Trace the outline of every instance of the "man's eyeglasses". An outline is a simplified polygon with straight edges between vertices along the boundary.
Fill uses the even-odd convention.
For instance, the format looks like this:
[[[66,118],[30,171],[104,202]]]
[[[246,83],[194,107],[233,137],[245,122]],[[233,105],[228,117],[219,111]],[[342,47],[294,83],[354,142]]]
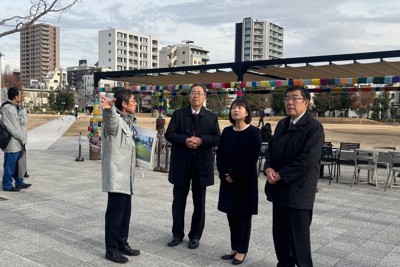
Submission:
[[[191,92],[192,97],[193,96],[197,96],[195,95],[200,96],[205,95],[205,94],[201,92],[196,92],[195,91]]]
[[[130,100],[127,102],[132,102],[136,104],[138,103],[134,100]]]
[[[300,97],[286,97],[282,100],[285,102],[289,102],[291,101],[295,102],[298,102],[302,100],[307,100],[306,98]]]

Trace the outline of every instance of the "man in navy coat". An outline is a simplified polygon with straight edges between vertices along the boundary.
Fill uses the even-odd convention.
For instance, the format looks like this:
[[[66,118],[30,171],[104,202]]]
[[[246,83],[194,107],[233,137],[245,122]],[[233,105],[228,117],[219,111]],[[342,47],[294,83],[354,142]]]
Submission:
[[[310,100],[310,92],[302,87],[291,87],[286,90],[284,100],[286,113],[288,117],[278,122],[272,139],[267,150],[264,171],[267,177],[267,182],[265,188],[267,199],[273,203],[273,236],[275,249],[278,261],[277,267],[313,266],[311,254],[310,233],[310,226],[312,219],[312,214],[320,168],[320,160],[324,139],[324,130],[322,124],[313,117],[307,110]]]
[[[206,97],[206,87],[201,84],[193,84],[189,90],[190,106],[175,111],[173,114],[165,134],[166,140],[172,144],[169,177],[169,182],[173,184],[173,201],[172,206],[173,224],[172,228],[173,238],[167,245],[173,247],[182,242],[184,235],[184,219],[187,196],[191,187],[194,207],[191,224],[191,228],[188,235],[189,239],[188,247],[192,249],[197,248],[204,228],[205,220],[205,209],[206,187],[214,184],[214,158],[213,149],[218,143],[220,135],[220,131],[217,116],[212,112],[203,107]]]

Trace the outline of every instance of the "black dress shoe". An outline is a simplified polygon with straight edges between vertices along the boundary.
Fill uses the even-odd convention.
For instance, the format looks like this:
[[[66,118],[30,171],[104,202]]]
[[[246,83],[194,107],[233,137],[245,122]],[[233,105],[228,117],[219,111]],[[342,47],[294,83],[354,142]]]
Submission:
[[[246,257],[246,254],[245,254],[242,260],[241,260],[234,258],[233,257],[232,264],[234,265],[238,265],[243,263]]]
[[[29,178],[30,177],[28,173],[25,173],[24,178]]]
[[[119,248],[119,252],[124,255],[131,256],[136,256],[140,255],[140,250],[134,249],[133,249],[128,245],[125,246],[121,248]]]
[[[188,248],[193,249],[195,249],[199,247],[199,240],[197,239],[191,239],[190,241],[189,239]]]
[[[28,184],[26,183],[22,185],[17,185],[16,188],[19,189],[25,189],[29,188],[32,184]]]
[[[14,187],[12,187],[8,189],[3,189],[3,191],[15,192],[19,192],[20,190],[21,189]]]
[[[116,263],[126,263],[128,260],[129,259],[122,255],[121,254],[121,253],[117,251],[114,252],[110,252],[112,253],[106,252],[105,257],[108,260],[112,261]]]
[[[234,259],[234,258],[236,254],[236,253],[232,254],[226,254],[222,256],[221,255],[221,259],[226,260],[230,260]]]
[[[182,242],[184,240],[180,238],[173,238],[168,244],[168,246],[172,247],[176,246]]]

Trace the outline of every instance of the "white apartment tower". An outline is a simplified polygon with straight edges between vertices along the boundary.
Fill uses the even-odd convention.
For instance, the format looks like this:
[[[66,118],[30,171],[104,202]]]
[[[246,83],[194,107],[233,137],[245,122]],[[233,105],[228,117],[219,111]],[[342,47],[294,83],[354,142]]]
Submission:
[[[158,40],[148,35],[144,35],[114,28],[110,29],[99,31],[99,51],[98,49],[99,62],[98,67],[106,67],[110,68],[114,71],[136,70],[141,69],[158,68],[159,64],[159,54],[158,50],[159,44]]]
[[[245,17],[242,23],[236,23],[236,30],[235,55],[235,61],[254,61],[258,60],[281,59],[283,58],[283,49],[284,29],[278,25],[266,20],[259,20],[249,17]]]
[[[170,45],[163,47],[160,51],[160,68],[172,67],[189,66],[202,65],[206,65],[209,60],[210,60],[208,55],[209,51],[202,48],[202,47],[194,45],[194,41],[183,41],[182,44]]]
[[[45,79],[49,71],[52,71],[60,67],[60,32],[59,28],[51,25],[42,23],[33,25],[25,29],[20,32],[20,62],[21,80],[25,87],[29,87],[31,79],[41,81]]]

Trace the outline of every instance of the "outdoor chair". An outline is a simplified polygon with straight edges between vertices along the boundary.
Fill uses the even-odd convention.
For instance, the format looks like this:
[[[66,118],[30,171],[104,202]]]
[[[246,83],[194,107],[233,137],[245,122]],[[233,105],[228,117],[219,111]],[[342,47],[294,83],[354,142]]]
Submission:
[[[374,146],[373,148],[377,150],[381,150],[385,152],[386,153],[379,153],[378,158],[378,162],[377,164],[378,168],[381,167],[385,167],[388,175],[390,172],[390,157],[388,153],[386,152],[391,151],[395,151],[396,149],[396,147],[386,146]]]
[[[332,146],[328,144],[324,145],[322,150],[321,157],[320,165],[321,165],[320,177],[323,178],[328,178],[329,180],[329,186],[331,183],[331,181],[336,174],[336,165],[335,167],[336,162],[335,157],[333,153]],[[324,177],[324,167],[327,166],[328,171],[328,175]]]
[[[385,187],[385,192],[387,188],[387,187],[391,188],[395,186],[398,187],[400,187],[400,185],[394,185],[394,184],[396,181],[396,174],[400,174],[400,152],[390,151],[388,152],[389,158],[389,171],[386,182]]]
[[[340,167],[341,163],[353,164],[354,160],[354,150],[360,148],[360,143],[353,143],[341,142],[337,156],[336,163],[336,182],[338,182],[338,178],[341,173],[340,171]]]
[[[373,179],[375,179],[375,184],[377,189],[378,187],[378,181],[377,168],[378,158],[379,152],[376,150],[369,150],[355,149],[355,155],[354,166],[355,164],[354,173],[351,183],[351,187],[352,187],[354,183],[358,183],[359,182],[360,172],[362,170],[367,170],[368,172],[368,176],[367,181],[368,183],[372,182]]]

